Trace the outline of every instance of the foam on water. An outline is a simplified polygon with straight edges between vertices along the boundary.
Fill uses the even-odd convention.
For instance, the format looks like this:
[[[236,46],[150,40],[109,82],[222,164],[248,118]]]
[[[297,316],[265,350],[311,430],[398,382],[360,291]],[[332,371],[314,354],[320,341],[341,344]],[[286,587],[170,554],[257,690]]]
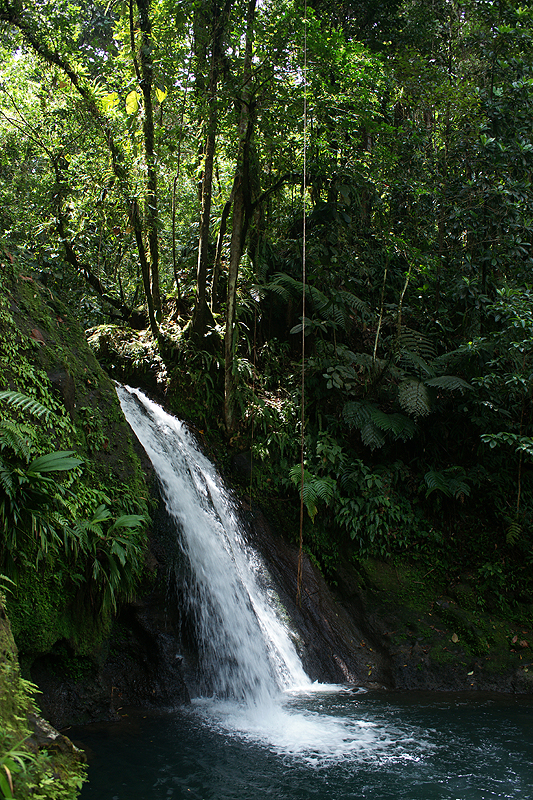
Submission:
[[[324,766],[329,764],[388,763],[403,761],[415,761],[432,750],[433,746],[423,732],[411,728],[405,730],[389,723],[382,725],[354,713],[353,699],[341,715],[307,709],[304,700],[302,709],[275,703],[268,707],[253,707],[232,701],[219,701],[203,698],[194,701],[194,712],[201,717],[206,725],[227,735],[265,747],[279,756],[298,760],[311,766]]]

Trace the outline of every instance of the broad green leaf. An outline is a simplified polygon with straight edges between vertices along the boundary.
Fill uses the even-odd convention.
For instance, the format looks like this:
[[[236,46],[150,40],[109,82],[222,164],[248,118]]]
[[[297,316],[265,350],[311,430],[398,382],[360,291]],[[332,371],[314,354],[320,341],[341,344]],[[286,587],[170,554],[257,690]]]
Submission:
[[[134,114],[138,111],[139,107],[139,99],[140,95],[135,89],[127,95],[126,100],[126,111],[128,115]]]
[[[112,92],[101,98],[102,106],[105,113],[117,107],[119,103],[119,96],[117,92]]]
[[[117,518],[112,528],[135,528],[139,527],[145,523],[144,517],[140,515],[136,515],[123,515]]]
[[[0,771],[0,790],[2,791],[3,797],[9,799],[13,798],[13,796],[10,785],[11,781],[11,776],[10,771],[6,765],[1,765],[6,774]]]
[[[29,474],[42,473],[46,473],[54,471],[67,471],[79,466],[83,463],[83,460],[73,456],[75,451],[58,451],[43,455],[34,460],[29,466],[27,472]]]
[[[111,514],[109,510],[105,505],[101,504],[96,510],[91,519],[91,523],[98,523],[109,520],[111,518]]]

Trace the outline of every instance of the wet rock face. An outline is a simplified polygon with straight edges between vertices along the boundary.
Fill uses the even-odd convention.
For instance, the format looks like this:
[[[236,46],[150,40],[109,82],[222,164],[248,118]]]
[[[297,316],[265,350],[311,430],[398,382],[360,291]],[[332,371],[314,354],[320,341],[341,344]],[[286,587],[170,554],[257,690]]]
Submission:
[[[123,706],[136,706],[146,708],[172,707],[189,701],[189,695],[183,679],[182,660],[177,640],[169,620],[161,609],[164,598],[155,591],[146,602],[127,606],[116,621],[111,636],[102,652],[93,654],[92,658],[78,668],[86,674],[68,674],[68,662],[64,655],[59,659],[50,654],[37,660],[32,667],[32,680],[38,684],[42,693],[40,703],[43,714],[54,726],[61,729],[69,725],[119,719]]]
[[[521,626],[517,634],[510,622],[482,612],[471,603],[475,588],[468,585],[450,587],[449,596],[409,566],[400,567],[378,562],[363,564],[357,569],[350,563],[340,564],[335,575],[335,591],[329,588],[320,572],[304,555],[300,605],[296,601],[297,549],[282,539],[269,524],[262,513],[256,509],[250,514],[252,543],[260,550],[279,589],[279,594],[298,635],[298,648],[306,671],[314,681],[345,682],[373,688],[426,691],[487,691],[529,693],[533,691],[533,632]]]
[[[47,374],[53,389],[60,397],[68,413],[72,416],[76,405],[76,388],[74,379],[70,373],[65,369],[57,368],[48,372]]]
[[[298,556],[297,549],[283,540],[271,527],[264,516],[257,508],[251,518],[251,536],[254,544],[264,557],[278,590],[280,598],[297,633],[297,646],[304,668],[311,679],[321,682],[348,683],[359,685],[390,685],[391,681],[388,661],[380,639],[357,596],[352,596],[350,604],[345,604],[331,591],[320,572],[305,555],[303,560],[300,602],[297,602],[297,585],[296,581]]]

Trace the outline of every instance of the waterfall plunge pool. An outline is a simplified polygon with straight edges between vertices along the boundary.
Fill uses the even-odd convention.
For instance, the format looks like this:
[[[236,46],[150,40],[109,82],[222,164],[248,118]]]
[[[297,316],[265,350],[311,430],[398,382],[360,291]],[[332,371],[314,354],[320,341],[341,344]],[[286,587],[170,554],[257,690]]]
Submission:
[[[82,792],[81,799],[116,800],[288,800],[364,798],[375,800],[487,800],[491,798],[533,798],[533,736],[530,720],[533,699],[479,696],[416,695],[367,692],[312,683],[301,666],[295,645],[295,635],[281,612],[265,565],[243,538],[234,504],[219,475],[182,424],[134,388],[117,387],[124,414],[155,468],[168,514],[175,522],[176,542],[187,568],[175,578],[180,581],[190,616],[195,622],[199,666],[192,705],[160,716],[131,714],[118,723],[68,731],[90,753],[90,780]]]
[[[191,707],[156,716],[130,713],[119,723],[99,724],[68,732],[75,742],[87,750],[89,761],[89,782],[82,791],[81,800],[339,800],[350,798],[378,800],[488,800],[492,798],[533,798],[533,732],[531,724],[533,698],[486,695],[403,694],[328,690],[314,686],[312,691],[290,694],[275,708],[254,710],[229,701],[195,700]]]

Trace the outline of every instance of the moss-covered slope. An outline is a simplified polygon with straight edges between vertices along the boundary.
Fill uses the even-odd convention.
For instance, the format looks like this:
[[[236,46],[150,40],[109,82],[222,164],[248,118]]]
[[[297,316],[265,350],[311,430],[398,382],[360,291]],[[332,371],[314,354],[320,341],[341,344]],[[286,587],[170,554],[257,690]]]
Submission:
[[[85,759],[81,751],[74,747],[70,741],[56,731],[40,717],[33,700],[34,686],[21,678],[18,664],[16,648],[2,602],[0,598],[0,797],[31,798],[35,800],[74,800],[85,778]]]
[[[53,294],[5,257],[0,278],[0,389],[20,391],[46,409],[46,416],[33,414],[31,409],[2,398],[4,490],[9,495],[1,513],[4,537],[0,567],[17,585],[8,602],[8,612],[24,665],[39,655],[50,651],[58,642],[67,641],[75,654],[89,654],[109,629],[112,613],[120,601],[131,595],[143,573],[146,525],[139,519],[147,511],[147,492],[139,462],[134,452],[130,432],[120,410],[113,385],[97,363],[76,320]],[[29,477],[29,464],[44,453],[70,451],[84,463],[74,469],[48,471]]]

